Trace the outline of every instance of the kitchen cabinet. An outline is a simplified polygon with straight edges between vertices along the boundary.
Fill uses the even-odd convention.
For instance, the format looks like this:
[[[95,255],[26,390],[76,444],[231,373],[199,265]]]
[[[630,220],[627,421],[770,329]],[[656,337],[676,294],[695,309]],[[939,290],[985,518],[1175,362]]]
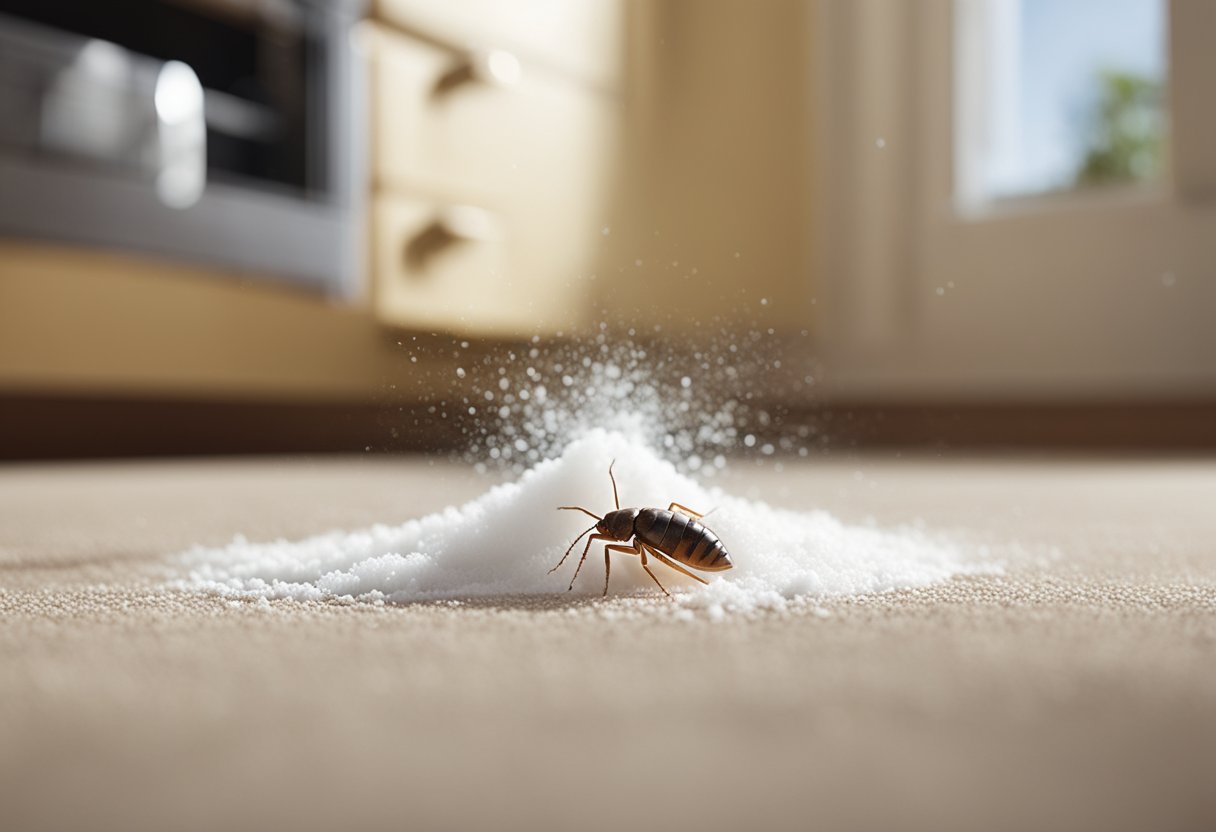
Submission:
[[[591,309],[589,288],[601,253],[616,156],[620,103],[617,75],[620,3],[590,3],[578,14],[543,1],[513,4],[509,16],[498,5],[467,1],[431,8],[408,2],[380,2],[361,34],[367,61],[369,116],[369,266],[375,317],[388,326],[507,337],[570,331],[587,322]]]

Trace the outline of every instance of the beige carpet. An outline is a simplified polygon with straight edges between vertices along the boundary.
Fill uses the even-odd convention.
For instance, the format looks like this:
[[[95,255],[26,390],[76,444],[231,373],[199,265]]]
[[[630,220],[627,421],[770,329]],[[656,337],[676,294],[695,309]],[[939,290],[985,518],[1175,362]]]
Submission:
[[[218,461],[0,467],[0,826],[5,829],[835,829],[1216,829],[1216,460],[1055,461],[841,458],[735,473],[728,488],[790,507],[824,507],[855,521],[922,522],[1021,552],[1006,577],[965,579],[931,589],[826,603],[819,612],[712,622],[672,622],[654,602],[545,600],[399,608],[289,603],[239,603],[154,590],[162,556],[197,543],[220,545],[239,532],[255,539],[404,520],[479,494],[488,483],[462,468],[420,460]]]

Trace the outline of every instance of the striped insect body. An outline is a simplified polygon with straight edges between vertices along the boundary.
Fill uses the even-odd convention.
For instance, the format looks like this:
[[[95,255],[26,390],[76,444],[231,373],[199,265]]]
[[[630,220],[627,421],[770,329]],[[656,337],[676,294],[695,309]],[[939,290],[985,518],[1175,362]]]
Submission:
[[[559,510],[579,510],[598,521],[576,538],[550,573],[560,568],[579,541],[590,533],[568,589],[572,588],[593,541],[631,541],[629,546],[608,542],[604,548],[605,570],[604,596],[608,591],[612,551],[640,556],[643,568],[665,594],[670,595],[649,567],[650,557],[702,583],[707,581],[689,570],[716,572],[733,568],[731,558],[722,541],[702,521],[703,515],[673,501],[666,510],[654,508],[621,508],[612,463],[609,468],[616,508],[602,517],[581,506],[561,506]]]
[[[723,571],[731,568],[733,564],[725,547],[716,534],[692,516],[670,510],[644,509],[638,513],[634,532],[643,543],[660,551],[685,565],[701,571]]]

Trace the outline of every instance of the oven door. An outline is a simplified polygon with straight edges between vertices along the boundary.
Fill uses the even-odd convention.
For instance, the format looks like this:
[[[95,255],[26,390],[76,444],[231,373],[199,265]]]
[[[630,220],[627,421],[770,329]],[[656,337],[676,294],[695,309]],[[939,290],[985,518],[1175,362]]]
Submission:
[[[275,44],[299,65],[290,94],[277,98],[259,91],[245,98],[224,87],[204,58],[175,60],[172,36],[153,41],[161,55],[147,55],[112,40],[88,36],[89,22],[68,15],[61,26],[12,14],[0,15],[0,234],[144,251],[169,258],[207,263],[343,296],[355,293],[360,271],[355,186],[361,180],[355,132],[362,119],[350,35],[354,12],[344,4],[290,5],[294,13],[275,21]],[[232,44],[265,35],[241,31],[242,21],[200,20],[198,40],[230,37]],[[176,22],[176,38],[190,40],[190,17],[165,4]],[[254,42],[249,48],[264,64],[267,49]],[[121,21],[104,30],[122,40]]]

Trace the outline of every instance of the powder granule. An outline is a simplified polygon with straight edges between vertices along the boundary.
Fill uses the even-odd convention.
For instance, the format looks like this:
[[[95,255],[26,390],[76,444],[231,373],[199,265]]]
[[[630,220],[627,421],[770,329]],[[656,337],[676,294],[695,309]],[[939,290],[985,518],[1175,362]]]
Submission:
[[[824,511],[793,512],[709,489],[682,474],[642,443],[620,434],[595,430],[570,444],[559,457],[539,463],[514,482],[495,487],[469,503],[396,526],[378,525],[355,531],[330,533],[298,541],[251,542],[239,537],[225,548],[192,550],[179,557],[190,576],[176,585],[232,597],[305,600],[346,599],[400,603],[474,597],[529,595],[564,592],[572,577],[582,542],[558,572],[547,574],[573,539],[593,521],[580,513],[555,511],[558,505],[580,504],[601,515],[613,507],[607,468],[613,458],[623,506],[666,506],[673,500],[710,513],[705,520],[729,548],[736,568],[707,576],[707,587],[660,565],[653,568],[681,606],[713,616],[780,607],[798,599],[861,594],[928,585],[957,575],[999,569],[996,564],[957,544],[917,529],[884,529],[845,524]],[[613,554],[611,593],[660,593],[632,555]],[[599,594],[603,587],[602,543],[595,543],[573,589],[578,593]]]

